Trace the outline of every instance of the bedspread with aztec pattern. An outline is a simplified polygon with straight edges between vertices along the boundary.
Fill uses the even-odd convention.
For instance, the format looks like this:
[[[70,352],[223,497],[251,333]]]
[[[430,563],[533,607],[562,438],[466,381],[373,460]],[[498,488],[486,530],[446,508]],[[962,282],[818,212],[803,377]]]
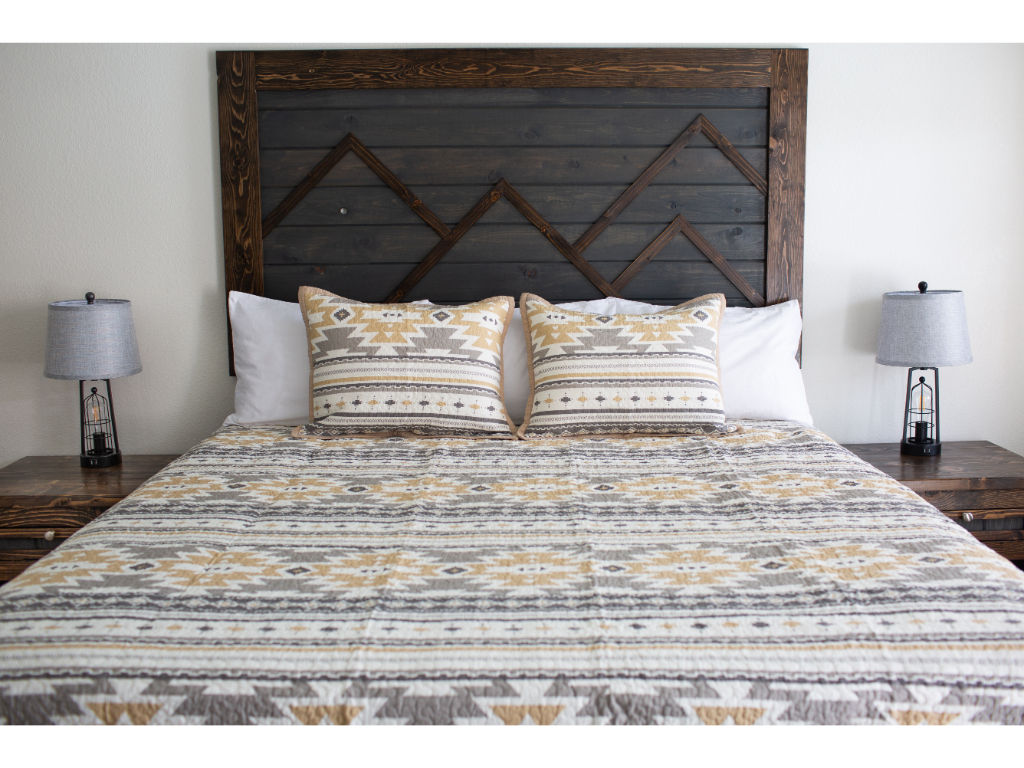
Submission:
[[[744,422],[739,434],[674,438],[582,438],[521,442],[417,438],[319,440],[290,437],[288,428],[224,427],[0,591],[0,720],[7,723],[1024,723],[1024,575],[923,501],[816,431],[780,422]]]

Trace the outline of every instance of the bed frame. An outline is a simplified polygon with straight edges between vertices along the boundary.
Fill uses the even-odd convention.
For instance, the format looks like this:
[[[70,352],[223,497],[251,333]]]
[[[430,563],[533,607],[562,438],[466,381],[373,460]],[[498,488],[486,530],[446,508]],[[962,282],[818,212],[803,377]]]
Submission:
[[[730,304],[758,306],[801,297],[807,52],[799,49],[537,49],[220,51],[217,59],[226,289],[290,300],[304,283],[367,301],[429,299],[443,303],[531,291],[556,301],[615,296],[667,304],[722,290]]]

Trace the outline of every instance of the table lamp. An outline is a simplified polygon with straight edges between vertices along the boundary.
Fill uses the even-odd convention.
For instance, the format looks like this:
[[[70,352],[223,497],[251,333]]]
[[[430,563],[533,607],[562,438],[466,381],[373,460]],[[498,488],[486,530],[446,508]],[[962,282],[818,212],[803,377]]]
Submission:
[[[928,291],[927,282],[919,282],[917,291],[888,292],[883,295],[881,326],[879,331],[876,361],[882,365],[908,366],[907,388],[901,449],[902,454],[921,456],[935,456],[941,453],[939,418],[939,367],[967,364],[972,361],[963,292],[953,290]],[[913,381],[915,371],[925,374]],[[932,383],[928,384],[929,372]]]
[[[142,370],[129,301],[117,299],[97,299],[91,291],[82,300],[49,302],[46,352],[45,377],[79,380],[81,439],[80,462],[82,467],[93,468],[113,466],[122,463],[109,379],[137,374]],[[89,394],[85,393],[85,381],[106,383],[106,395],[101,394],[98,387],[91,387]]]

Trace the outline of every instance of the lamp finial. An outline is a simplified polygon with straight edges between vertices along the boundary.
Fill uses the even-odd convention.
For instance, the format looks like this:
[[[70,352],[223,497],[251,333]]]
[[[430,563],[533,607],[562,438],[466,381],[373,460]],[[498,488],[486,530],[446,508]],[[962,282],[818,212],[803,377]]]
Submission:
[[[928,283],[924,281],[918,282],[918,288],[921,294],[927,293]]]

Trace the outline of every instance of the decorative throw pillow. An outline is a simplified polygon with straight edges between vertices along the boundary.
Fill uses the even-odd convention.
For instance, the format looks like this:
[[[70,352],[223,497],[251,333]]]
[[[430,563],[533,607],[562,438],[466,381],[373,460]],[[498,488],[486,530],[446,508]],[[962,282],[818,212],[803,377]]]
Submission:
[[[298,294],[307,332],[310,357],[310,423],[296,429],[295,435],[326,437],[358,435],[415,435],[512,438],[514,427],[503,405],[501,350],[513,306],[512,297],[496,297],[461,306],[403,304],[372,304],[353,301],[316,288],[301,287]]]
[[[526,420],[517,433],[523,437],[601,434],[675,434],[727,432],[721,395],[718,356],[719,323],[726,303],[723,294],[711,294],[656,313],[609,315],[562,309],[533,294],[524,294],[520,301],[528,347],[531,353],[531,396],[527,406]]]

